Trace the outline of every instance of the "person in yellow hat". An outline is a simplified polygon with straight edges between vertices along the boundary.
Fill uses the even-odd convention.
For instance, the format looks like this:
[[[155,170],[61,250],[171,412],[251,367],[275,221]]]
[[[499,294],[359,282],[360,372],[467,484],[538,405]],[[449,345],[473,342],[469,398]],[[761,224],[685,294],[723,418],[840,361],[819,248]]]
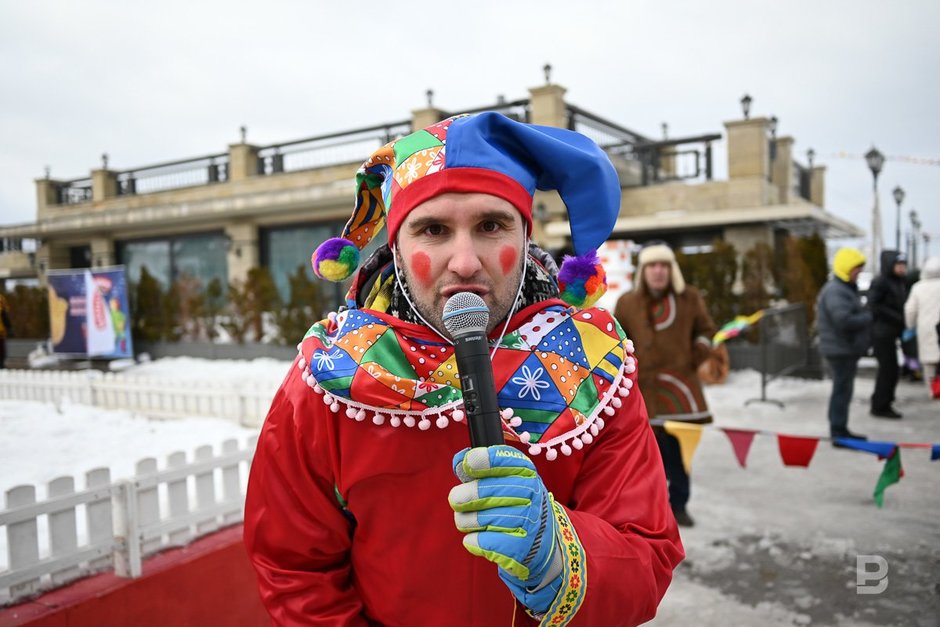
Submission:
[[[832,266],[832,276],[820,291],[817,300],[817,327],[820,352],[828,364],[833,383],[828,410],[830,432],[834,446],[840,446],[842,439],[867,439],[862,435],[848,430],[849,406],[853,395],[858,359],[869,350],[872,313],[864,307],[858,292],[857,279],[866,261],[865,255],[855,248],[845,247],[836,251]]]

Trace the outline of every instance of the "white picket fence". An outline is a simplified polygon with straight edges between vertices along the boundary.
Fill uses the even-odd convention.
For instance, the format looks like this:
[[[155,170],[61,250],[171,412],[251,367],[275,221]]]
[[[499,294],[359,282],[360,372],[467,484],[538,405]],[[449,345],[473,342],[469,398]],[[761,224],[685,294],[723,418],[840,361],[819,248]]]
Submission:
[[[198,448],[192,461],[187,461],[185,452],[177,452],[168,456],[166,466],[158,470],[156,458],[146,458],[137,463],[135,476],[127,480],[111,481],[109,469],[99,468],[86,473],[84,490],[76,491],[74,477],[59,477],[48,483],[48,497],[37,503],[35,486],[16,486],[5,493],[5,509],[0,510],[0,529],[5,531],[8,568],[0,571],[0,605],[10,604],[93,573],[113,568],[117,576],[140,577],[143,558],[171,547],[185,545],[198,537],[242,521],[247,472],[258,439],[252,436],[242,449],[236,440],[225,440],[218,455],[209,445]]]
[[[155,418],[172,418],[188,416],[224,417],[246,427],[257,427],[261,425],[280,381],[239,381],[235,383],[214,383],[180,379],[155,378],[117,373],[104,373],[92,370],[82,371],[0,370],[0,400],[19,400],[61,403],[67,400],[75,403],[111,409],[127,410]]]

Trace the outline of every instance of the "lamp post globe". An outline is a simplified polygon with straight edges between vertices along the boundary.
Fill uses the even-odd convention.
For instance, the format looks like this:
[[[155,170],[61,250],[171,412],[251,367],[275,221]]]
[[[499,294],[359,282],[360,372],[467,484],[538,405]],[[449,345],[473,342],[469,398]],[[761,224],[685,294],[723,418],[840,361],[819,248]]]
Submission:
[[[752,100],[751,95],[745,94],[740,100],[743,115],[745,120],[749,120],[750,110]]]
[[[873,174],[876,184],[877,182],[877,178],[880,173],[884,163],[885,159],[884,155],[873,146],[865,155],[865,158],[868,165]]]

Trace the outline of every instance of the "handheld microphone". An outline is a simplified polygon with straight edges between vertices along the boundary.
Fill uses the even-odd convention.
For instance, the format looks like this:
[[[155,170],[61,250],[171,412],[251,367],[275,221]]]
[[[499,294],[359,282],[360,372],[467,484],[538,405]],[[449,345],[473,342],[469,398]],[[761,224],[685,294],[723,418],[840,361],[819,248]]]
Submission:
[[[504,444],[504,439],[486,333],[489,319],[489,310],[482,298],[471,292],[460,292],[449,298],[443,310],[443,323],[454,342],[457,367],[460,378],[465,411],[470,432],[471,446],[476,447]]]

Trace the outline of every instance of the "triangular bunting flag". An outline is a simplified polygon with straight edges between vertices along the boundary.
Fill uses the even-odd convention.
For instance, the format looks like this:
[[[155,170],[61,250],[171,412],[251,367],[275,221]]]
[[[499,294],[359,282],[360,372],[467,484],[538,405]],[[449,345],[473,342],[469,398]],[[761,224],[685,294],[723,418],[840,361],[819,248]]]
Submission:
[[[715,334],[712,339],[713,346],[717,346],[726,341],[736,337],[751,326],[759,321],[765,312],[761,310],[749,316],[739,315],[732,320],[724,324]]]
[[[835,441],[847,448],[873,453],[879,456],[879,458],[885,458],[889,456],[896,447],[895,443],[876,441],[868,441],[851,438],[835,438]]]
[[[686,473],[691,473],[691,462],[701,437],[702,433],[702,425],[686,423],[678,421],[666,420],[663,425],[665,431],[676,438],[679,442],[682,460]]]
[[[887,487],[898,482],[903,475],[903,468],[901,464],[900,447],[895,447],[893,453],[889,456],[879,477],[873,494],[876,504],[879,508],[883,507],[884,492]]]
[[[931,452],[931,461],[935,461],[940,459],[940,444],[936,444],[938,445],[933,445]]]
[[[808,467],[818,445],[819,439],[814,437],[803,437],[778,434],[778,444],[781,457],[785,466],[795,466]]]
[[[751,430],[725,428],[720,428],[725,432],[730,442],[738,462],[742,468],[746,468],[746,460],[756,432]]]

